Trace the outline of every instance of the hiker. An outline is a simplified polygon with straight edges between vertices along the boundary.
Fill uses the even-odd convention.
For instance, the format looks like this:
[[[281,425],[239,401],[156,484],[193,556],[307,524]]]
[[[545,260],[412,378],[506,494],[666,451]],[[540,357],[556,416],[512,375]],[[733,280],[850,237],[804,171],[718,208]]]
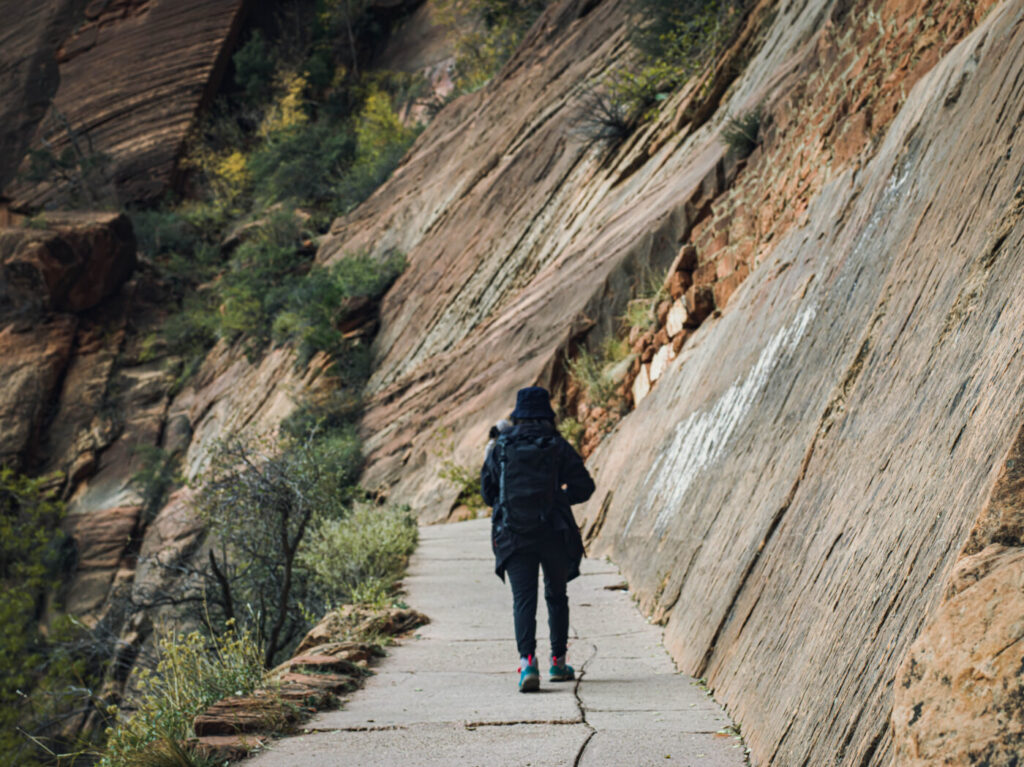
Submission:
[[[566,661],[569,621],[567,582],[579,575],[579,567],[584,551],[581,537],[569,505],[587,501],[595,487],[581,457],[556,430],[548,391],[540,386],[518,390],[515,410],[511,413],[512,429],[500,433],[487,455],[481,473],[482,498],[492,508],[492,547],[496,558],[495,573],[503,580],[507,572],[513,595],[514,626],[520,659],[520,692],[536,691],[540,685],[540,674],[535,649],[538,568],[543,568],[552,658],[549,676],[552,682],[574,680],[576,672]]]

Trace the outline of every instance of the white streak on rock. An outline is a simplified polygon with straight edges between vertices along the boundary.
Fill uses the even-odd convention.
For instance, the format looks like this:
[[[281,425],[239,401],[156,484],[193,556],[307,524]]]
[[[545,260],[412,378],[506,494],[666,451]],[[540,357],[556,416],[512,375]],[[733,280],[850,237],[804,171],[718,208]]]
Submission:
[[[627,535],[639,509],[650,509],[658,511],[653,530],[661,538],[681,507],[692,484],[700,472],[722,456],[731,437],[746,416],[758,395],[763,389],[782,355],[795,349],[816,312],[813,305],[802,310],[793,322],[776,333],[766,345],[756,363],[743,380],[735,382],[709,409],[694,412],[675,428],[639,487],[648,489],[646,495],[633,510],[623,530],[623,536]]]

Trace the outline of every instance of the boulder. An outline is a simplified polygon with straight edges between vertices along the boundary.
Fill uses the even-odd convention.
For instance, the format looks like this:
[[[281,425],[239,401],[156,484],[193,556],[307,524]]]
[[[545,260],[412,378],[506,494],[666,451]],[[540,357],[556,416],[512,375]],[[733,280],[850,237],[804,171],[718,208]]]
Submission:
[[[0,281],[0,322],[35,318],[46,312],[81,312],[96,306],[119,289],[134,269],[136,262],[134,233],[126,215],[114,213],[54,213],[36,220],[32,228],[0,229],[0,267],[3,277]]]

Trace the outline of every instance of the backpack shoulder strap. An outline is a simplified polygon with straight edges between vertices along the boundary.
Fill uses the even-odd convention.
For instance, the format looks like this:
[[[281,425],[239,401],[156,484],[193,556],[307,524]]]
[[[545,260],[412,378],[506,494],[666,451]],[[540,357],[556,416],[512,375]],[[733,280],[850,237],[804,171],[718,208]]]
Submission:
[[[496,455],[499,467],[499,506],[504,508],[507,504],[506,477],[507,473],[507,435],[503,434],[498,437],[495,447]]]

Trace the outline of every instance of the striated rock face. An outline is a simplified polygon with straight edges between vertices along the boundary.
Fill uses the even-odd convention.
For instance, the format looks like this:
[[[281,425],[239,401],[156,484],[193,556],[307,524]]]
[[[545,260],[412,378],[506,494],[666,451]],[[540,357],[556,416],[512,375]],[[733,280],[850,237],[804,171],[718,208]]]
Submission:
[[[46,83],[27,73],[25,86],[15,84],[0,93],[0,107],[17,114],[29,102],[29,115],[38,125],[29,142],[35,148],[45,147],[57,157],[69,150],[90,166],[101,155],[106,160],[87,174],[88,182],[76,190],[58,179],[39,183],[15,181],[0,167],[0,186],[18,208],[49,206],[67,202],[73,192],[80,204],[95,204],[113,189],[117,201],[153,198],[168,187],[184,139],[202,103],[213,95],[224,69],[241,21],[246,0],[116,0],[112,2],[45,2],[31,17],[54,5],[51,26],[36,22],[45,31],[39,44],[28,42],[14,49],[3,48],[4,65],[16,72],[42,70],[46,75]],[[84,8],[81,21],[63,37],[52,29],[59,22],[69,31],[73,7]],[[23,3],[8,3],[7,16],[21,18]],[[8,142],[24,149],[23,125]],[[58,80],[59,84],[43,116],[40,108]],[[60,49],[45,46],[60,36]]]
[[[56,51],[78,21],[87,0],[55,0],[26,3],[21,0],[3,0],[0,4],[0,18],[5,19],[0,31],[0,79],[0,191],[11,180],[37,126],[44,115],[59,82]]]
[[[515,57],[485,90],[453,102],[426,130],[392,180],[349,218],[337,222],[320,255],[326,261],[358,247],[406,250],[411,265],[386,297],[365,429],[372,462],[365,479],[418,508],[427,521],[447,518],[459,490],[437,476],[443,460],[477,464],[489,423],[508,413],[518,386],[564,384],[563,353],[577,343],[595,345],[611,330],[644,269],[671,273],[658,327],[636,340],[621,396],[634,406],[590,457],[599,492],[578,516],[593,550],[616,558],[644,607],[666,628],[666,642],[682,669],[706,679],[739,722],[758,765],[889,765],[905,743],[938,744],[947,712],[979,711],[960,693],[928,720],[894,713],[896,676],[915,639],[938,648],[943,629],[920,633],[933,616],[957,641],[937,651],[933,681],[1014,639],[1015,622],[999,620],[983,637],[962,603],[936,613],[958,555],[977,521],[982,552],[996,530],[1014,531],[1017,519],[993,508],[978,520],[1024,411],[1024,358],[1021,354],[1024,190],[1021,83],[1024,79],[1024,3],[820,2],[753,9],[738,42],[706,80],[672,97],[659,119],[607,156],[585,149],[573,133],[578,87],[623,55],[624,5],[565,2],[550,7]],[[735,161],[718,138],[726,119],[762,104],[766,113],[761,144],[745,162]],[[1003,713],[962,732],[964,753],[1009,753],[1016,733]],[[1010,610],[1015,564],[990,552],[994,569],[968,589],[990,609]],[[989,698],[998,709],[1015,690],[1010,662],[993,664]],[[451,457],[440,451],[446,429],[456,436]],[[915,689],[911,706],[936,693]]]
[[[757,764],[889,764],[895,752],[890,722],[897,669],[944,591],[955,559],[984,505],[999,461],[1016,434],[1024,407],[1024,360],[1020,353],[1024,227],[1020,91],[1007,86],[1024,76],[1024,4],[1004,2],[912,89],[871,159],[826,181],[805,213],[733,297],[719,319],[704,324],[643,402],[599,448],[592,459],[600,494],[579,514],[596,549],[614,555],[647,609],[666,625],[666,641],[682,668],[704,677],[741,723]],[[1015,747],[1016,727],[999,725],[1017,683],[1012,667],[989,663],[990,687],[1009,697],[986,697],[964,677],[967,669],[1017,637],[1016,618],[977,623],[993,610],[1019,612],[1011,558],[941,608],[919,649],[929,690],[910,687],[895,715],[906,756],[920,754],[920,764],[967,764],[967,752],[1007,753]],[[1001,511],[978,524],[985,530],[1010,529]],[[913,721],[913,707],[922,700],[932,710]],[[938,690],[947,674],[955,689]]]
[[[1004,461],[990,497],[968,538],[963,554],[957,561],[938,610],[912,646],[898,673],[893,714],[897,764],[920,766],[938,764],[977,765],[1011,765],[1017,763],[1024,748],[1024,596],[1024,429],[1020,431]]]

